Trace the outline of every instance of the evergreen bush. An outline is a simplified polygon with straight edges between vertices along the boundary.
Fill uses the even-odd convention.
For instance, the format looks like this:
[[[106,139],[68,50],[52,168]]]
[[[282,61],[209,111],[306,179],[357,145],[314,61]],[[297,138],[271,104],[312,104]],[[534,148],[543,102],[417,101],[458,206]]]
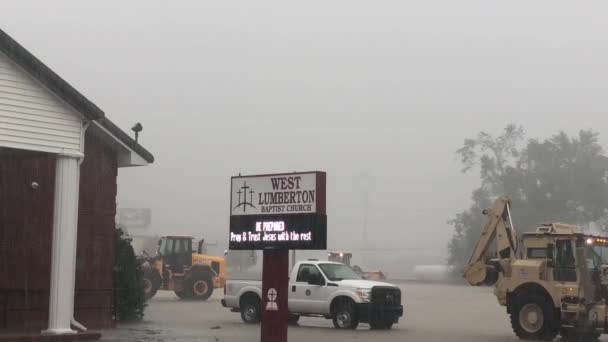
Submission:
[[[146,305],[145,300],[144,290],[143,271],[140,260],[136,257],[133,249],[131,245],[131,239],[119,226],[115,231],[115,247],[113,279],[113,289],[114,303],[112,312],[114,321],[128,321],[139,320],[143,318]]]

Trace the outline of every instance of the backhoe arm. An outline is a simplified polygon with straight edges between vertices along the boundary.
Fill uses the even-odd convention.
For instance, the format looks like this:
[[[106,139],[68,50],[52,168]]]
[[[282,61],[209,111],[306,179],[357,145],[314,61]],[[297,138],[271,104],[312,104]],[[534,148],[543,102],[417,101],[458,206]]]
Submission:
[[[475,286],[484,285],[492,285],[496,280],[497,270],[495,266],[486,264],[486,254],[493,240],[496,240],[496,249],[499,259],[511,258],[515,258],[516,244],[516,238],[510,218],[509,207],[511,202],[509,197],[504,196],[497,199],[493,204],[491,208],[484,210],[484,214],[488,217],[488,221],[483,228],[479,239],[476,244],[470,260],[464,269],[464,277],[468,283]]]

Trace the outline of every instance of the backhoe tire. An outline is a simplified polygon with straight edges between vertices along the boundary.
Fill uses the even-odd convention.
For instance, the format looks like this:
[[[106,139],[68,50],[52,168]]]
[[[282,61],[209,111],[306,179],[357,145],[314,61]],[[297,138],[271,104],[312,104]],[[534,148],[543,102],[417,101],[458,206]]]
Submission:
[[[152,269],[152,270],[144,272],[144,278],[143,276],[144,286],[144,294],[146,301],[154,297],[160,287],[161,283],[161,277],[156,269]]]
[[[551,300],[542,295],[530,294],[532,295],[522,295],[514,298],[510,312],[510,318],[513,331],[520,339],[525,340],[550,341],[554,339],[558,332],[559,324]]]
[[[211,276],[208,272],[195,271],[185,279],[185,286],[183,291],[182,291],[184,295],[183,299],[187,299],[201,301],[205,301],[212,295],[213,291],[213,282]]]
[[[559,333],[561,337],[564,342],[593,342],[598,340],[602,333],[592,332],[578,332],[572,329],[568,329],[562,328]]]
[[[243,321],[248,324],[258,324],[261,320],[261,301],[257,295],[249,294],[245,294],[241,300],[240,305],[241,317]]]
[[[338,329],[356,329],[359,323],[354,303],[350,298],[337,298],[338,302],[335,303],[332,314],[332,319],[334,327]]]

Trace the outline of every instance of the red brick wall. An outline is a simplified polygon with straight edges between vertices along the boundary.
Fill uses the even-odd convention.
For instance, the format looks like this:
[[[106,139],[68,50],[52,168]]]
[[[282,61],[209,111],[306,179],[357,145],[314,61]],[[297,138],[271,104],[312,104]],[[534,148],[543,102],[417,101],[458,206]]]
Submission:
[[[85,158],[81,168],[76,274],[76,284],[75,315],[77,320],[88,328],[106,328],[112,326],[112,318],[111,314],[113,281],[112,274],[114,259],[114,238],[116,207],[117,181],[117,160],[115,152],[93,135],[87,135],[85,147]]]
[[[49,290],[55,166],[54,156],[13,150],[7,153],[0,154],[0,329],[19,330],[38,330],[46,328],[48,316],[48,300]],[[75,312],[76,319],[89,328],[111,327],[112,277],[116,199],[117,162],[115,153],[93,135],[87,134],[84,161],[81,166],[78,231]],[[36,190],[30,186],[34,181],[40,185]]]
[[[11,151],[9,155],[3,155],[0,161],[0,285],[0,328],[41,327],[40,322],[46,320],[47,314],[45,310],[48,306],[48,291],[50,275],[50,268],[52,229],[55,164],[53,158],[43,154],[36,154]],[[37,182],[39,186],[36,190],[31,187],[32,182]]]

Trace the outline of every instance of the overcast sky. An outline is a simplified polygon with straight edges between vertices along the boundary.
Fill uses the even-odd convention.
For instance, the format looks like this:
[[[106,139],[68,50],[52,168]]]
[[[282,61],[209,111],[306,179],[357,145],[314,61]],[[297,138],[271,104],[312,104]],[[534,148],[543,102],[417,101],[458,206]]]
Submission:
[[[445,223],[456,212],[468,206],[471,191],[476,185],[476,175],[462,175],[454,152],[464,140],[482,130],[497,134],[509,121],[524,125],[529,137],[545,137],[561,129],[571,133],[590,127],[600,132],[605,147],[608,122],[604,116],[607,106],[608,2],[602,1],[391,1],[149,1],[2,1],[2,28],[106,112],[126,132],[138,120],[145,126],[139,141],[157,157],[154,166],[119,170],[119,207],[144,207],[153,209],[153,231],[164,233],[191,233],[226,244],[228,225],[229,176],[244,173],[321,170],[328,172],[329,247],[352,248],[363,245],[364,190],[369,192],[368,247],[404,248],[443,256],[452,228]]]

